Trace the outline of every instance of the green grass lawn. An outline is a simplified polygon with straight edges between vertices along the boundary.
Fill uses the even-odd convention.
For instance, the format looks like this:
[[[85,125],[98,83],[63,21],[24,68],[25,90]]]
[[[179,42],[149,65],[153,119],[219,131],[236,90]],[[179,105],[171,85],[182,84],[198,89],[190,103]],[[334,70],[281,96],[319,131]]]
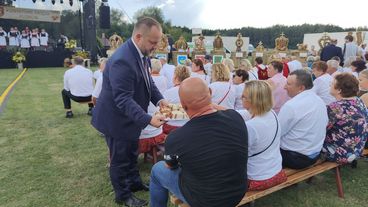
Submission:
[[[22,71],[17,69],[0,69],[0,95],[4,92],[7,87],[17,76]]]
[[[65,69],[30,69],[16,87],[11,96],[3,113],[0,118],[0,206],[13,207],[33,206],[38,207],[66,207],[83,206],[87,207],[102,206],[116,206],[113,201],[113,195],[106,166],[107,162],[107,149],[104,141],[90,125],[90,118],[86,113],[88,109],[87,105],[72,103],[74,119],[66,119],[61,97],[62,80]],[[301,183],[297,186],[286,189],[257,200],[256,206],[311,207],[320,206],[343,207],[341,206],[358,207],[368,206],[368,162],[361,160],[356,170],[346,167],[342,169],[342,176],[345,195],[345,199],[338,199],[333,172],[327,172],[315,178],[312,184]],[[140,166],[143,179],[148,182],[151,163],[143,164],[140,158]],[[0,77],[3,81],[4,77],[12,74],[10,70],[0,70]],[[138,197],[148,199],[148,193],[137,193]]]

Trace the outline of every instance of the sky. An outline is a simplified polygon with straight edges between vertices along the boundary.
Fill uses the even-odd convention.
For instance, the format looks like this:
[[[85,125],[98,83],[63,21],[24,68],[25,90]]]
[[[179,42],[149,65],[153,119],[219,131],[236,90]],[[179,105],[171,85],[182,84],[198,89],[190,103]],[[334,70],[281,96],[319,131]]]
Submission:
[[[351,27],[368,26],[368,19],[364,8],[368,8],[368,0],[343,1],[331,0],[306,0],[302,1],[294,0],[199,0],[109,0],[110,7],[121,10],[132,19],[137,10],[150,6],[156,6],[162,9],[166,20],[171,20],[173,25],[184,26],[191,28],[216,29],[225,29],[246,27],[248,26],[262,28],[278,24],[289,25],[299,25],[305,23],[314,24],[318,23],[323,24],[332,24],[340,26],[344,28]],[[14,3],[17,7],[30,8],[59,10],[66,9],[78,9],[78,5],[77,0],[74,0],[73,8],[69,6],[69,0],[64,0],[64,4],[60,4],[60,0],[56,0],[56,4],[52,5],[50,0],[46,0],[45,4],[42,0],[37,0],[35,5],[31,0],[18,0]]]

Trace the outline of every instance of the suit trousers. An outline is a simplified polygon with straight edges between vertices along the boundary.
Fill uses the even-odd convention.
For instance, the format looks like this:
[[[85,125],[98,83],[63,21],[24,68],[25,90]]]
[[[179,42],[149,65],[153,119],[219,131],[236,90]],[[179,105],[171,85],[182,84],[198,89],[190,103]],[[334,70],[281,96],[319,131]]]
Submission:
[[[71,100],[75,101],[76,102],[88,102],[92,100],[92,96],[82,97],[75,96],[71,94],[71,92],[64,89],[62,91],[62,97],[65,109],[71,109]],[[93,103],[88,103],[88,105],[91,109],[93,107]]]
[[[106,136],[107,145],[108,145],[110,153],[110,159],[111,159],[109,172],[111,181],[115,194],[115,199],[120,201],[130,197],[132,193],[130,189],[141,185],[142,183],[137,164],[139,145],[139,140],[126,140],[122,138],[114,138]]]
[[[307,156],[297,152],[286,150],[280,149],[281,154],[283,159],[282,164],[283,168],[288,167],[288,168],[297,169],[302,169],[310,166],[314,164],[319,158],[319,156],[316,156],[318,157],[312,159]]]

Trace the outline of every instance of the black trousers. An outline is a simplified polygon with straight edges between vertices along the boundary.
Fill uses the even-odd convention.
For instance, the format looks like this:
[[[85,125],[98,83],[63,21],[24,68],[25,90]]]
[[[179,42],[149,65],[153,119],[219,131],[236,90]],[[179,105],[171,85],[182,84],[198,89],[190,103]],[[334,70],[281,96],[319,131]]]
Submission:
[[[285,167],[295,169],[302,169],[310,166],[314,164],[319,158],[319,156],[315,157],[317,158],[312,159],[307,156],[297,152],[280,149],[283,161],[282,162],[282,166]]]
[[[106,137],[106,141],[109,148],[110,154],[110,168],[109,170],[111,182],[115,193],[115,199],[120,201],[125,199],[131,196],[131,188],[137,187],[141,185],[142,183],[137,164],[138,155],[139,155],[138,147],[139,139],[132,141],[119,138]]]
[[[75,96],[71,94],[71,92],[64,89],[62,91],[62,97],[65,109],[71,109],[71,100],[75,101],[76,102],[86,102],[91,101],[92,96],[82,97]],[[93,103],[92,102],[87,104],[91,108],[93,107]]]

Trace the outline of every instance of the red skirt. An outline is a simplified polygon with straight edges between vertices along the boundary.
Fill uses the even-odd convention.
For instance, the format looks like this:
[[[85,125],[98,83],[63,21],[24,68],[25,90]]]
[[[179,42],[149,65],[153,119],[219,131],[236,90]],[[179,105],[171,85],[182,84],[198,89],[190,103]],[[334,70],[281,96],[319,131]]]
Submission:
[[[159,144],[163,144],[166,138],[166,135],[162,133],[154,137],[150,138],[140,139],[139,142],[139,153],[146,153],[151,151],[152,147],[157,145]]]
[[[286,181],[287,180],[287,176],[284,170],[281,170],[280,172],[271,178],[264,180],[257,181],[253,180],[248,180],[248,191],[252,191],[263,190],[270,188]]]
[[[176,126],[169,125],[165,123],[163,126],[163,133],[167,135],[172,131],[180,127]]]

